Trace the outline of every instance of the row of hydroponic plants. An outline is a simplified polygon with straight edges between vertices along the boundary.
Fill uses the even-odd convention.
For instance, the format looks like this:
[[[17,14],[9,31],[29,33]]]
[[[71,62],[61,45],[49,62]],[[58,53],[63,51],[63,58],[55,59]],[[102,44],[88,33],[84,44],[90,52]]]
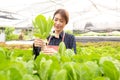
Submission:
[[[59,46],[59,51],[53,55],[46,55],[42,53],[35,59],[31,49],[26,50],[16,49],[8,49],[4,47],[0,47],[0,80],[120,80],[120,48],[119,46],[115,47],[111,46],[105,46],[97,47],[91,46],[83,47],[77,46],[77,54],[73,54],[75,53],[71,50],[65,48],[64,43],[61,43]]]

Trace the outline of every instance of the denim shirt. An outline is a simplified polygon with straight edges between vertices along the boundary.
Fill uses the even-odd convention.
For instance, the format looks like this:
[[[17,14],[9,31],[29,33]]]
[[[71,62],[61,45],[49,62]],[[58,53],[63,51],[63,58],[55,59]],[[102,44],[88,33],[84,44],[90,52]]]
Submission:
[[[64,42],[66,46],[67,49],[74,49],[75,54],[76,52],[76,42],[75,37],[71,34],[65,33]],[[50,41],[48,45],[54,45],[58,46],[62,40],[63,36],[63,33],[65,32],[62,31],[59,36],[59,38],[57,38],[53,36],[52,35]],[[41,48],[39,47],[35,47],[33,43],[33,54],[35,54],[35,56],[38,56],[40,51],[41,51]],[[46,39],[48,40],[50,37],[50,36]]]

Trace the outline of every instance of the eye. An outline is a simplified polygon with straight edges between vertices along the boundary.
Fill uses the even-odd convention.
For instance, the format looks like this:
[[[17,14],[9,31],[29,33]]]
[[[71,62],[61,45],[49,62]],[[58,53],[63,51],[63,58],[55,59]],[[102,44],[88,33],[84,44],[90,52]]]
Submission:
[[[59,21],[62,23],[65,21],[61,20]]]
[[[58,21],[57,17],[56,19],[55,17],[54,21]]]

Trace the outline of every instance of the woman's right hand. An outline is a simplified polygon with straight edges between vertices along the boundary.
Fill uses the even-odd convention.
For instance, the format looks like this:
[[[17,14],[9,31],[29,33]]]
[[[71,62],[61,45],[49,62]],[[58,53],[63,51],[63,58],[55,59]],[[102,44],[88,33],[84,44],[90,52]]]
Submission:
[[[36,47],[40,47],[44,46],[44,41],[41,39],[36,38],[34,41],[34,46]]]

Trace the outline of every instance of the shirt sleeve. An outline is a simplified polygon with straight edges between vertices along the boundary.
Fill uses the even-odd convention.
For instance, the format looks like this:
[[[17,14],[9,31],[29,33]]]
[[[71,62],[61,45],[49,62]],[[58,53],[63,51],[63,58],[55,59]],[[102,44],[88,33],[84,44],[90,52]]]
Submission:
[[[76,41],[75,36],[72,35],[71,41],[72,39],[71,43],[72,41],[71,45],[74,50],[75,54],[76,52]]]
[[[35,47],[33,42],[33,53],[35,56],[35,58],[38,56],[41,50],[41,48],[39,47]]]
[[[75,54],[76,52],[76,40],[74,35],[70,34],[66,34],[65,40],[66,46],[67,48],[75,50],[74,51]]]

